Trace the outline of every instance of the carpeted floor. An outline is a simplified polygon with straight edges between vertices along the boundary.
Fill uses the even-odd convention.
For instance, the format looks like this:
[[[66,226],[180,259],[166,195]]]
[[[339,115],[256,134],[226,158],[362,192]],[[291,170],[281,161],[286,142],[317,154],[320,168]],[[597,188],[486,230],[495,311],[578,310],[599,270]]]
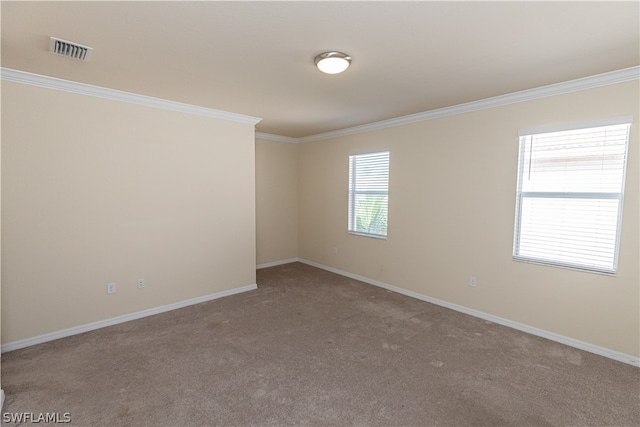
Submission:
[[[257,290],[3,354],[2,359],[2,386],[6,393],[5,414],[18,413],[69,413],[72,426],[231,426],[264,425],[450,426],[487,425],[533,426],[640,425],[640,369],[391,292],[302,264],[296,263],[258,270]]]

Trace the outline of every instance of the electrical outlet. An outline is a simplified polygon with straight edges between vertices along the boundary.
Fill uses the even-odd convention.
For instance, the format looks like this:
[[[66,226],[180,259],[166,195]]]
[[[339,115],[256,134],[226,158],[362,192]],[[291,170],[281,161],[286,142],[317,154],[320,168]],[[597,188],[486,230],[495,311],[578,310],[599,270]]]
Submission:
[[[116,283],[114,282],[112,282],[107,284],[107,294],[112,294],[116,293]]]
[[[477,285],[477,281],[476,277],[471,277],[470,276],[468,285],[471,287],[476,287]]]
[[[338,249],[337,247],[333,247],[332,249],[332,253],[335,255],[339,254],[338,253]]]
[[[145,279],[143,278],[141,278],[137,280],[137,285],[138,289],[141,289],[145,287]]]

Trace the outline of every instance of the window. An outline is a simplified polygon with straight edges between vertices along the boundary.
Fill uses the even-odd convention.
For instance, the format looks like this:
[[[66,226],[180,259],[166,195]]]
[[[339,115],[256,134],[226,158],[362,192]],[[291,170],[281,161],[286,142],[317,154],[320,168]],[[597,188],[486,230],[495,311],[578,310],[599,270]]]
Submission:
[[[382,238],[386,238],[387,234],[388,206],[389,153],[390,152],[378,152],[367,154],[353,155],[349,156],[349,212],[348,229],[350,233]]]
[[[616,273],[618,253],[629,129],[632,118],[626,117],[580,127],[540,131],[521,131],[518,173],[516,215],[513,258],[519,260],[610,273]]]

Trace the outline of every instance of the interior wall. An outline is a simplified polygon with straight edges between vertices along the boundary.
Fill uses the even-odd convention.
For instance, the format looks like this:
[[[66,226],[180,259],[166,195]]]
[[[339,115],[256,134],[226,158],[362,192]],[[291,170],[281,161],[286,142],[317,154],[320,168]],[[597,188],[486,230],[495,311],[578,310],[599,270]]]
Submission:
[[[7,343],[248,285],[255,284],[255,146],[253,125],[182,113],[2,81],[2,342]],[[107,296],[106,284],[115,281],[118,292]],[[145,278],[145,288],[137,289],[137,278]]]
[[[2,237],[2,223],[1,218],[2,214],[1,203],[2,205],[1,196],[1,175],[2,177],[1,168],[1,161],[2,157],[1,152],[2,151],[1,144],[1,134],[0,137],[0,241],[1,243]],[[2,266],[0,261],[0,344],[2,342],[1,337],[2,307],[1,299],[2,293]],[[0,371],[0,411],[2,411],[4,400],[4,392],[1,387],[1,368]],[[1,102],[0,103],[0,130],[2,129],[2,125]],[[2,259],[2,245],[0,244],[0,260]],[[2,85],[0,85],[0,100],[2,96]],[[0,368],[1,366],[1,353],[0,355]]]
[[[299,257],[324,265],[551,332],[634,356],[640,356],[639,275],[639,146],[638,142],[639,84],[635,81],[400,126],[299,145]],[[588,121],[627,115],[634,115],[630,142],[618,272],[615,277],[599,274],[512,261],[519,129]],[[389,227],[387,241],[347,234],[348,155],[389,149],[390,153]],[[469,276],[477,277],[477,288],[468,287]]]
[[[256,138],[256,238],[257,246],[256,261],[257,265],[297,258],[298,254],[298,144]]]

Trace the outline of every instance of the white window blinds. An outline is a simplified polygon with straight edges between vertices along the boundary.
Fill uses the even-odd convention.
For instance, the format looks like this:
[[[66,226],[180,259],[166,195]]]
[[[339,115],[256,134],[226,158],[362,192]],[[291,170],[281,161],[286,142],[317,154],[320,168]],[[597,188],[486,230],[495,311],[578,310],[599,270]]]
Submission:
[[[517,190],[516,218],[513,255],[515,259],[609,273],[616,273],[629,130],[631,118],[611,120],[612,124],[549,132],[521,132]]]
[[[387,237],[389,163],[389,152],[372,153],[349,156],[349,185],[348,232],[382,238]]]

